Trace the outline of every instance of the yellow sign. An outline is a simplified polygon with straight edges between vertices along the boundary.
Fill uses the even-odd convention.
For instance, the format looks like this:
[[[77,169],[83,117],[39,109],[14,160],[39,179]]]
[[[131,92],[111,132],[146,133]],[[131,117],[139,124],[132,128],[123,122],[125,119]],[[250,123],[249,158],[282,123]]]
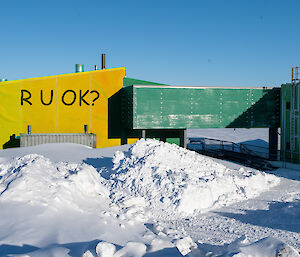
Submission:
[[[10,140],[10,136],[14,134],[27,133],[27,126],[31,125],[32,133],[83,133],[84,125],[88,125],[89,133],[95,133],[97,136],[97,142],[96,147],[106,147],[120,145],[120,139],[108,139],[108,99],[122,88],[125,72],[125,68],[111,69],[77,73],[47,77],[10,81],[0,83],[0,148]]]

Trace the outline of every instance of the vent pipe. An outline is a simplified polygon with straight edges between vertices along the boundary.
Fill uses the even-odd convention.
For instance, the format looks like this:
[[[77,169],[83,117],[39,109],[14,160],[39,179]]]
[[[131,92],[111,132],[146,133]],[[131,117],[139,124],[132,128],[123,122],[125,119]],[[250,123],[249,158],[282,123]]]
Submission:
[[[85,71],[84,70],[83,64],[76,64],[75,67],[75,71],[76,73],[81,72]]]
[[[87,134],[88,132],[88,125],[84,125],[84,133]]]
[[[102,57],[102,69],[105,69],[105,55],[103,52]]]
[[[27,128],[27,133],[30,134],[31,134],[31,125],[28,125]]]

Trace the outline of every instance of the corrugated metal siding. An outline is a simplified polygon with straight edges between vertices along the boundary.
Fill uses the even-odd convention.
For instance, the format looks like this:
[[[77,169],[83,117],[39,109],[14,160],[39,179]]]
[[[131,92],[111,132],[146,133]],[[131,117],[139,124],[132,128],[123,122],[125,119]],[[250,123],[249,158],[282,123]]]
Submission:
[[[284,160],[293,162],[300,163],[300,145],[299,136],[300,131],[299,130],[300,126],[299,109],[299,101],[300,95],[299,84],[295,85],[287,84],[283,84],[281,88],[281,118],[280,122],[281,126],[281,159]]]
[[[48,134],[21,134],[20,137],[20,146],[23,147],[33,146],[42,144],[51,143],[73,143],[80,144],[95,148],[96,146],[96,134],[92,134],[90,133],[86,134],[76,133],[66,133],[54,134],[50,134],[46,133]]]

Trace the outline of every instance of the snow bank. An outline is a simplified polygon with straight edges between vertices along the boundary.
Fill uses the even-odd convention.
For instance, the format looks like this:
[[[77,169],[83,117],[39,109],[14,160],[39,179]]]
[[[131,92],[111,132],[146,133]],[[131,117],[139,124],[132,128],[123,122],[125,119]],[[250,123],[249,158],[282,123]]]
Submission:
[[[117,151],[113,159],[114,166],[112,171],[103,171],[102,174],[105,178],[110,175],[108,183],[112,199],[117,203],[125,208],[135,205],[142,206],[149,206],[152,210],[153,216],[164,216],[177,214],[181,216],[191,215],[196,211],[204,211],[239,201],[254,197],[273,186],[279,183],[279,179],[273,175],[268,174],[258,171],[251,171],[243,169],[237,170],[231,170],[209,158],[179,147],[173,144],[165,143],[150,139],[145,140],[141,139],[130,148],[128,152]]]
[[[273,175],[266,174],[262,172],[242,169],[238,170],[233,170],[206,157],[172,144],[165,143],[150,139],[142,139],[133,145],[128,152],[116,151],[113,160],[114,165],[112,170],[102,170],[102,178],[91,165],[60,162],[53,162],[49,159],[37,154],[31,154],[16,158],[9,161],[5,161],[0,164],[0,190],[1,200],[27,201],[32,204],[49,205],[57,206],[57,204],[70,205],[76,205],[81,208],[87,197],[92,198],[99,196],[115,203],[120,207],[127,210],[128,215],[134,215],[136,219],[143,220],[145,206],[149,207],[154,216],[178,215],[183,216],[191,215],[196,211],[204,211],[239,201],[254,197],[278,183],[279,179]]]
[[[32,154],[21,157],[0,164],[0,190],[1,200],[9,200],[27,202],[34,204],[49,206],[70,205],[74,206],[84,202],[86,198],[99,197],[108,199],[108,191],[102,184],[103,180],[92,166],[86,164],[58,163],[51,162],[49,159],[37,154]]]
[[[147,230],[143,223],[133,220],[123,219],[119,208],[113,205],[109,197],[109,191],[104,184],[104,180],[93,166],[84,164],[53,162],[49,159],[37,154],[30,154],[22,157],[6,159],[0,163],[0,256],[6,245],[27,245],[41,249],[35,251],[36,256],[45,256],[44,250],[55,252],[67,248],[71,251],[76,248],[76,252],[82,251],[96,240],[103,240],[124,247],[130,242],[145,242],[149,244],[157,237],[153,234],[144,240],[143,236]],[[104,255],[114,250],[99,244],[98,252]],[[46,256],[70,256],[65,252]],[[132,251],[130,243],[125,250]],[[74,241],[74,245],[65,245]],[[21,249],[24,253],[27,249]]]

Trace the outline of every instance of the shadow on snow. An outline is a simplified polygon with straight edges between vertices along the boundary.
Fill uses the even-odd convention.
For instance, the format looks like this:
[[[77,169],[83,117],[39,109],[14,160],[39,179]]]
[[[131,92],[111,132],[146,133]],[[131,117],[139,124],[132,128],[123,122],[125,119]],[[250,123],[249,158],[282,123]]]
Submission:
[[[270,203],[268,210],[244,210],[244,214],[231,213],[221,212],[215,212],[222,216],[227,217],[241,221],[241,222],[259,226],[266,227],[274,229],[278,229],[300,233],[300,222],[299,218],[300,212],[300,200],[292,202],[281,202],[275,201]]]

